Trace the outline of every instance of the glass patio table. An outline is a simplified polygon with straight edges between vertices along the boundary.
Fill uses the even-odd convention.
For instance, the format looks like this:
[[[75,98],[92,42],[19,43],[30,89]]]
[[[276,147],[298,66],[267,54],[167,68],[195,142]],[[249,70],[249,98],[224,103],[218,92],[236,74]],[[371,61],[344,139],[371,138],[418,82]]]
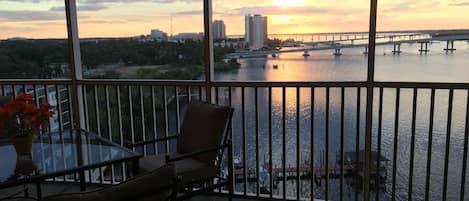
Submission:
[[[0,189],[31,183],[36,183],[38,188],[38,198],[41,198],[40,186],[40,182],[48,179],[60,177],[66,178],[66,174],[73,177],[79,176],[80,189],[85,191],[87,178],[92,174],[85,174],[85,171],[123,162],[130,162],[132,172],[138,169],[138,160],[142,155],[90,132],[79,129],[48,133],[35,136],[33,140],[32,150],[32,154],[24,156],[17,154],[11,140],[5,139],[0,139]]]

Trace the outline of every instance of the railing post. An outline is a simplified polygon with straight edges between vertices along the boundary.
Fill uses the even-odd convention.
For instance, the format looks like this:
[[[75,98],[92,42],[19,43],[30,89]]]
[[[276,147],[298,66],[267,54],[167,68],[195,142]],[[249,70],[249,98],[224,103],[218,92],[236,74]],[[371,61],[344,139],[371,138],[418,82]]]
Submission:
[[[83,79],[82,72],[82,67],[79,41],[77,19],[76,0],[65,0],[65,5],[67,24],[68,40],[70,61],[71,77],[71,96],[72,106],[71,111],[73,115],[72,128],[85,128],[85,117],[83,99],[83,93],[82,86],[76,82]]]
[[[377,0],[370,0],[370,9],[369,40],[368,47],[369,51],[368,58],[368,65],[367,88],[366,115],[366,122],[365,145],[364,182],[364,201],[370,201],[370,176],[371,152],[372,130],[373,95],[374,85],[374,74],[375,52],[376,29],[377,7]]]
[[[204,6],[204,50],[205,72],[205,77],[206,97],[206,101],[212,102],[212,86],[214,67],[213,43],[212,26],[212,0],[203,0]]]

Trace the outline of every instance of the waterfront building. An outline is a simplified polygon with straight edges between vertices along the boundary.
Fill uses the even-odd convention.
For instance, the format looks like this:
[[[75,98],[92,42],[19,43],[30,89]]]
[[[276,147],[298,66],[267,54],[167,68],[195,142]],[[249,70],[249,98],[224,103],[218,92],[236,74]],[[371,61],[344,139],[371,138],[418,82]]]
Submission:
[[[249,48],[249,49],[254,50],[258,50],[266,46],[267,38],[268,31],[267,28],[268,23],[267,16],[263,16],[258,14],[252,15],[249,14],[245,16],[245,41]]]
[[[220,39],[225,39],[226,37],[226,27],[223,20],[216,20],[212,23],[213,29],[213,37],[215,40]]]
[[[174,39],[179,40],[183,40],[190,39],[195,41],[200,40],[202,40],[204,36],[203,33],[197,33],[193,32],[195,33],[180,33],[174,36]]]
[[[167,33],[164,32],[158,29],[152,29],[150,35],[151,38],[157,40],[167,40],[168,38],[168,37]]]

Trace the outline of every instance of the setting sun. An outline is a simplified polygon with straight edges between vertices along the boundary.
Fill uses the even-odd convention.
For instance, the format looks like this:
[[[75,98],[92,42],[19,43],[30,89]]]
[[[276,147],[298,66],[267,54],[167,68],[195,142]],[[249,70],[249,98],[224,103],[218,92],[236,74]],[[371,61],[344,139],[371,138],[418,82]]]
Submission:
[[[288,6],[292,7],[299,6],[304,6],[305,4],[305,0],[274,0],[272,4],[276,6]]]

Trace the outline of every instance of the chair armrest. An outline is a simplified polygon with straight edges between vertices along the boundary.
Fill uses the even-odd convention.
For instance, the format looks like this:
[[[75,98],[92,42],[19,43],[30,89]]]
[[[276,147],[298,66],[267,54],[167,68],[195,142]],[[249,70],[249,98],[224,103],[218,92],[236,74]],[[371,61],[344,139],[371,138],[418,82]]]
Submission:
[[[130,143],[126,143],[126,147],[130,148],[134,147],[148,144],[153,143],[164,141],[169,141],[167,140],[175,139],[179,137],[179,135],[173,135],[171,136],[170,136],[159,138],[143,141],[137,142],[132,144]]]
[[[188,158],[189,158],[203,154],[217,151],[225,148],[231,145],[229,144],[231,143],[226,143],[224,144],[219,146],[206,149],[188,153],[182,154],[175,156],[166,155],[165,158],[166,163],[181,160]]]

